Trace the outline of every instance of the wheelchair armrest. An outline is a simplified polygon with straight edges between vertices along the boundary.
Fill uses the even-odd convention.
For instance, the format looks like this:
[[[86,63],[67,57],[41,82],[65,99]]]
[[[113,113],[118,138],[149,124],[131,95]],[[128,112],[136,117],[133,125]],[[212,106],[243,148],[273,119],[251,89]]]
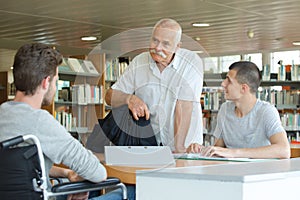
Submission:
[[[51,183],[52,183],[52,185],[62,184],[63,182],[63,178],[57,178],[51,177],[49,178]]]
[[[12,138],[1,142],[0,144],[0,148],[2,149],[6,149],[10,147],[18,144],[24,142],[23,136],[18,136],[13,138]]]
[[[114,178],[110,177],[112,178],[107,178],[107,179],[103,181],[98,183],[94,183],[89,181],[69,182],[60,184],[58,184],[52,187],[51,190],[53,193],[60,192],[75,191],[79,190],[83,190],[88,189],[86,190],[98,189],[102,189],[116,185],[120,183],[120,181],[118,178]]]

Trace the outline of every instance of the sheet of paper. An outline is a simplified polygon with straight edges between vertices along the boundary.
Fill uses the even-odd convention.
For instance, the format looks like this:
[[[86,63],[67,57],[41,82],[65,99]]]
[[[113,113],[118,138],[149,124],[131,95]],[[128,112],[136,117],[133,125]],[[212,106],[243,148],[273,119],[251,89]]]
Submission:
[[[174,158],[177,159],[197,160],[208,160],[225,161],[243,162],[257,162],[262,161],[275,160],[273,159],[261,159],[243,158],[233,158],[215,157],[205,157],[199,154],[191,154],[185,153],[183,154],[173,154]]]

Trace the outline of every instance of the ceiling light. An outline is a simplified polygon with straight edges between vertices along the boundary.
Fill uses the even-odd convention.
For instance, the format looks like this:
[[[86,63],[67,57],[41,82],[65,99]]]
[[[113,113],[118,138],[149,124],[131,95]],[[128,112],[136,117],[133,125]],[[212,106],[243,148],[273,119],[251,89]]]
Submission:
[[[254,37],[254,31],[252,30],[248,30],[247,32],[247,36],[250,40],[251,39]]]
[[[197,41],[200,41],[200,37],[195,37],[193,38]]]
[[[296,41],[292,43],[294,44],[292,45],[298,45],[296,46],[300,45],[300,41]]]
[[[211,25],[207,23],[206,23],[192,23],[192,26],[197,27],[207,27]]]
[[[198,50],[193,52],[196,52],[194,53],[200,54],[204,52],[202,51]]]
[[[81,40],[84,41],[93,41],[97,40],[97,37],[93,36],[85,36],[81,37]]]

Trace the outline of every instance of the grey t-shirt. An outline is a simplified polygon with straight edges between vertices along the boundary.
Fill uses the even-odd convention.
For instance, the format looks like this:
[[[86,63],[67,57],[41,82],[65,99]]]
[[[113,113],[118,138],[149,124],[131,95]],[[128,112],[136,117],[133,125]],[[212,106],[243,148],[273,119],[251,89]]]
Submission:
[[[81,177],[94,182],[99,182],[106,177],[106,171],[103,165],[101,165],[98,159],[94,156],[92,152],[84,148],[78,140],[74,139],[58,121],[46,111],[41,109],[34,109],[26,103],[14,102],[13,101],[4,103],[0,107],[0,141],[20,135],[31,134],[37,136],[40,141],[44,155],[47,174],[54,163],[62,163],[79,174]]]
[[[213,135],[217,138],[223,139],[226,147],[229,148],[252,148],[270,145],[270,141],[269,138],[274,134],[285,131],[281,123],[279,114],[276,108],[268,102],[257,100],[256,104],[250,112],[245,116],[241,118],[237,117],[235,113],[235,104],[230,101],[223,103],[218,113],[217,124],[216,128]]]

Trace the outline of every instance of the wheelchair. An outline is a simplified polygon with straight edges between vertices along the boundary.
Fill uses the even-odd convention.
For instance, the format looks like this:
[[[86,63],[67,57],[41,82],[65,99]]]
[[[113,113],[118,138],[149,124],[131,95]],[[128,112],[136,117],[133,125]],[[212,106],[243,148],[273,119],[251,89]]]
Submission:
[[[44,158],[40,143],[37,137],[33,135],[26,135],[22,136],[19,136],[0,142],[0,194],[1,200],[45,200],[52,199],[52,197],[90,191],[107,189],[112,188],[122,188],[123,199],[127,200],[127,191],[126,187],[118,178],[110,177],[103,181],[98,183],[94,183],[89,181],[71,182],[60,183],[52,186],[47,179],[46,175]],[[25,142],[31,144],[24,146],[18,145]]]

